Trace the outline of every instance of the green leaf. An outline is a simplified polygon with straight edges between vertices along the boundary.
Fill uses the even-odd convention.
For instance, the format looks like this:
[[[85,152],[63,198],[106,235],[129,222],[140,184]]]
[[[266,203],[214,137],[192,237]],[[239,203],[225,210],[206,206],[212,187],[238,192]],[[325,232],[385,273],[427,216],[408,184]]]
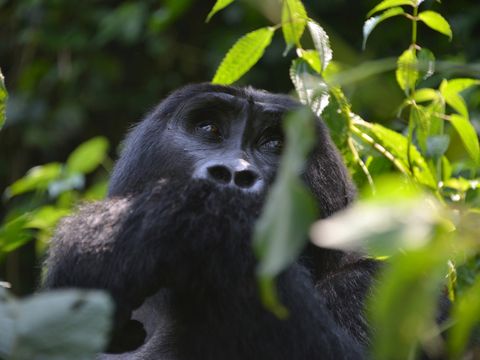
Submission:
[[[107,154],[109,145],[107,139],[103,137],[95,137],[83,143],[72,152],[66,162],[66,169],[71,173],[75,173],[88,174],[97,168],[104,160]]]
[[[217,0],[215,4],[209,13],[207,17],[206,22],[209,22],[214,15],[218,12],[225,8],[229,5],[235,1],[233,0]]]
[[[402,54],[398,59],[397,65],[396,76],[397,82],[402,90],[408,95],[415,86],[418,79],[419,75],[417,67],[417,60],[414,48],[410,48],[405,51]]]
[[[456,83],[451,88],[449,85],[449,81],[443,80],[440,86],[440,91],[444,98],[446,102],[450,106],[461,115],[467,119],[469,119],[469,115],[467,106],[464,99],[458,94],[462,88],[460,83]]]
[[[380,23],[389,18],[400,15],[405,14],[404,10],[400,7],[395,7],[386,11],[380,15],[372,17],[366,20],[363,27],[363,41],[362,48],[365,49],[367,40],[369,36],[375,27]]]
[[[44,230],[51,229],[58,223],[59,219],[69,214],[70,212],[69,210],[55,207],[51,206],[44,206],[36,211],[30,215],[30,220],[25,225],[26,228],[39,229]]]
[[[427,149],[427,139],[429,134],[430,126],[430,119],[428,115],[423,107],[418,105],[411,106],[410,115],[410,120],[414,125],[416,129],[417,138],[418,142],[423,154],[425,154]]]
[[[300,0],[283,0],[282,15],[282,29],[286,45],[286,49],[284,54],[290,50],[295,45],[299,44],[301,36],[303,35],[307,22],[307,14],[305,8]]]
[[[354,130],[358,129],[357,135],[359,135],[361,141],[371,146],[393,162],[393,164],[403,172],[411,176],[413,175],[417,181],[433,189],[437,189],[437,183],[429,168],[427,163],[423,156],[418,151],[411,143],[409,150],[411,164],[409,164],[407,152],[409,142],[406,137],[379,124],[373,124],[363,121],[356,120]]]
[[[447,81],[444,85],[444,86],[443,90],[447,92],[454,92],[458,94],[463,91],[471,87],[480,85],[480,80],[468,78],[455,78],[457,79],[452,79]]]
[[[417,54],[419,66],[420,76],[422,79],[426,79],[430,77],[434,74],[435,70],[435,59],[434,55],[430,50],[426,48],[422,48]]]
[[[321,65],[321,69],[320,74],[326,69],[333,57],[333,52],[331,48],[329,38],[327,34],[323,28],[317,23],[312,20],[308,21],[308,28],[310,33],[316,49],[319,55]]]
[[[104,349],[108,340],[108,333],[110,328],[113,305],[108,295],[98,291],[61,290],[38,294],[19,301],[4,296],[0,301],[0,333],[9,335],[0,342],[0,353],[7,358],[20,360],[35,359],[49,359],[53,360],[70,359],[93,359],[97,353]]]
[[[463,352],[467,344],[473,329],[480,321],[480,276],[477,277],[473,285],[458,299],[453,303],[452,318],[456,320],[452,329],[450,330],[448,338],[448,346],[451,359],[460,359]]]
[[[26,230],[26,225],[29,220],[29,214],[23,214],[3,224],[0,228],[0,254],[10,252],[21,246],[31,240],[32,238],[30,231]]]
[[[480,149],[478,137],[476,133],[475,129],[469,120],[465,117],[454,114],[448,118],[459,135],[470,157],[474,160],[477,165],[480,164]]]
[[[271,42],[275,29],[272,27],[265,27],[249,33],[238,40],[231,49],[230,49],[220,65],[211,83],[227,85],[231,84],[244,75],[252,66],[256,64],[263,55],[266,48]]]
[[[410,0],[384,0],[379,4],[372,9],[367,15],[367,17],[371,17],[374,13],[387,9],[399,6],[405,5],[414,6],[414,1]]]
[[[290,70],[290,76],[300,100],[303,104],[308,105],[316,115],[320,116],[323,111],[329,102],[329,91],[328,86],[319,74],[312,69],[307,62],[302,59],[295,59],[292,63]]]
[[[427,156],[436,160],[440,159],[446,152],[449,146],[450,142],[450,136],[445,134],[443,135],[432,135],[428,136],[427,143],[427,150],[426,152]]]
[[[416,90],[416,91],[413,98],[416,102],[421,102],[432,101],[438,98],[439,94],[436,90],[429,88],[424,88]]]
[[[427,10],[429,11],[424,11],[419,14],[418,18],[422,21],[429,27],[436,31],[448,36],[451,41],[452,37],[452,31],[448,22],[443,16],[436,12]]]
[[[296,53],[300,56],[299,57],[306,61],[310,66],[313,69],[319,74],[322,72],[322,66],[320,58],[318,52],[314,50],[303,50],[299,49]]]
[[[6,119],[6,115],[5,111],[6,107],[7,93],[4,82],[4,78],[0,68],[0,130],[1,130],[4,124]]]
[[[285,118],[284,125],[287,145],[281,160],[277,177],[267,197],[267,201],[261,216],[255,227],[253,244],[256,255],[260,260],[257,270],[261,285],[272,288],[271,281],[276,276],[296,259],[304,247],[307,240],[308,228],[317,216],[316,202],[299,177],[304,167],[306,157],[315,143],[315,133],[314,116],[308,108],[301,108]],[[262,296],[265,303],[269,303],[272,310],[282,308],[278,306],[272,308],[272,300],[271,291],[263,288]]]
[[[30,191],[37,190],[45,190],[51,182],[59,178],[62,172],[62,165],[58,163],[51,163],[44,165],[35,167],[29,170],[25,176],[17,181],[7,188],[6,193],[6,197],[11,197],[19,195]]]

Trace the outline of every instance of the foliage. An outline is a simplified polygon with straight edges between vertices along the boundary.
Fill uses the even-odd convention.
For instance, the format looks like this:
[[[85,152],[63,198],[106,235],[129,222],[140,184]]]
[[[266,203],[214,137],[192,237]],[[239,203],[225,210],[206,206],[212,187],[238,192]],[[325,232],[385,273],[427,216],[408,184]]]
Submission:
[[[401,15],[412,22],[411,44],[398,58],[395,74],[398,85],[404,92],[405,98],[399,112],[407,124],[403,134],[363,119],[352,111],[352,107],[337,80],[341,75],[338,65],[332,61],[328,36],[321,26],[309,17],[301,2],[284,0],[281,22],[272,29],[282,28],[287,51],[296,46],[297,59],[292,60],[290,75],[300,100],[318,115],[324,114],[332,134],[354,175],[362,174],[368,183],[370,194],[354,206],[314,226],[311,239],[321,246],[364,251],[373,256],[389,257],[389,263],[369,306],[370,316],[376,335],[372,350],[376,359],[397,359],[414,358],[420,349],[433,355],[442,349],[440,333],[435,321],[437,302],[445,275],[449,278],[451,299],[458,298],[453,305],[453,320],[448,331],[451,335],[448,346],[452,359],[463,353],[472,329],[480,322],[478,306],[473,300],[478,291],[479,281],[475,280],[471,287],[460,290],[453,279],[455,272],[480,253],[480,231],[471,225],[471,221],[479,223],[478,193],[479,141],[462,93],[479,84],[479,80],[471,78],[443,79],[437,88],[421,86],[435,71],[435,58],[432,51],[417,44],[417,23],[422,22],[433,30],[452,38],[452,29],[443,16],[432,10],[420,11],[421,0],[385,0],[371,10],[363,28],[364,48],[373,30],[383,21]],[[281,306],[274,299],[273,277],[293,261],[292,254],[296,254],[305,241],[301,229],[306,225],[291,215],[295,205],[287,202],[299,190],[279,177],[275,184],[263,215],[257,226],[256,239],[257,249],[275,249],[268,251],[258,251],[260,258],[259,272],[264,300],[276,313]],[[462,159],[470,171],[468,178],[452,176],[452,163],[447,154],[453,130],[461,140],[471,161]],[[233,81],[248,71],[258,59],[256,57],[242,68],[221,65],[215,76]],[[381,180],[381,175],[389,172],[391,168],[374,166],[383,158],[404,177],[400,180],[394,179]],[[303,33],[308,23],[314,49],[302,47]],[[282,223],[283,234],[299,234],[289,237],[291,243],[282,241],[273,231],[279,228]],[[258,51],[258,44],[242,42],[244,53]],[[277,266],[272,269],[270,260],[274,252]],[[304,125],[298,121],[296,131],[301,132]],[[299,170],[293,167],[289,176],[294,176]],[[465,192],[474,192],[467,202]],[[232,70],[236,77],[227,77]],[[262,51],[270,42],[262,44]],[[270,272],[263,271],[270,266]]]

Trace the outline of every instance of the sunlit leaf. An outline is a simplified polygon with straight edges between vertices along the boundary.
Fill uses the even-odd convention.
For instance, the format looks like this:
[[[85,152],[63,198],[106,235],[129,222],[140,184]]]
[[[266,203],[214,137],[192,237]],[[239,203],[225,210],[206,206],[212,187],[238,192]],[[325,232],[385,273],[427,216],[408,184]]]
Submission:
[[[399,6],[405,5],[414,6],[414,0],[384,0],[372,9],[367,15],[367,17],[369,17],[375,13],[383,10]]]
[[[322,66],[318,52],[314,50],[299,50],[298,52],[298,56],[307,62],[316,72],[320,74],[322,71]]]
[[[398,59],[397,65],[396,76],[397,82],[402,90],[408,95],[412,89],[414,89],[419,76],[417,66],[418,64],[414,48],[410,48],[405,51],[402,54]]]
[[[471,87],[480,85],[480,80],[476,79],[466,78],[454,78],[456,79],[447,80],[449,81],[445,83],[444,91],[451,92],[459,93]]]
[[[25,225],[26,228],[43,229],[50,229],[54,227],[57,223],[59,219],[69,214],[70,212],[69,210],[55,207],[51,206],[44,206],[36,211],[30,215],[30,219]]]
[[[315,127],[312,113],[307,108],[303,108],[287,116],[284,123],[287,147],[282,157],[277,178],[270,191],[262,214],[255,227],[253,243],[256,255],[260,260],[258,270],[260,284],[271,288],[262,290],[262,295],[265,302],[270,304],[270,309],[275,311],[275,307],[272,308],[272,296],[271,292],[273,279],[283,270],[295,260],[305,245],[309,226],[317,216],[316,204],[312,196],[298,176],[305,166],[305,160],[315,141]]]
[[[400,15],[405,14],[404,10],[400,7],[395,7],[386,11],[380,15],[372,17],[366,20],[363,27],[363,41],[362,48],[365,49],[367,40],[369,36],[375,27],[380,23],[389,18]]]
[[[265,27],[249,33],[239,39],[229,51],[222,61],[211,83],[228,85],[234,82],[244,75],[263,55],[266,48],[271,42],[275,29],[272,27]]]
[[[6,88],[4,82],[4,78],[0,68],[0,131],[3,126],[5,122],[6,117],[5,110],[7,97],[7,93]]]
[[[329,90],[327,85],[320,75],[313,70],[305,60],[301,59],[295,59],[292,63],[290,70],[290,76],[299,97],[300,101],[304,104],[309,106],[315,114],[319,116],[323,111],[329,102]]]
[[[9,298],[0,299],[0,331],[5,338],[0,343],[0,352],[7,358],[20,360],[37,359],[50,359],[54,360],[69,359],[93,359],[97,353],[104,349],[108,339],[113,305],[108,295],[101,292],[90,292],[74,290],[62,290],[35,295],[19,301]]]
[[[379,124],[372,124],[362,121],[355,120],[356,126],[354,130],[362,131],[358,133],[361,141],[371,146],[390,160],[398,169],[407,174],[412,175],[411,172],[419,182],[436,190],[437,184],[435,178],[432,174],[425,159],[418,151],[414,145],[410,144],[410,148],[408,148],[408,139],[404,136]]]
[[[416,90],[416,91],[413,98],[416,102],[422,102],[431,101],[435,99],[439,96],[439,94],[436,90],[429,88],[423,88]]]
[[[300,39],[304,32],[307,22],[307,14],[305,8],[300,0],[283,0],[282,15],[282,29],[286,45],[285,53],[289,51],[292,47],[299,43]]]
[[[215,4],[209,13],[207,17],[206,22],[209,22],[214,15],[218,12],[225,8],[229,5],[235,1],[233,0],[217,0]]]
[[[25,176],[17,181],[7,188],[6,193],[7,197],[11,197],[35,190],[44,190],[48,187],[49,183],[55,180],[61,175],[62,171],[62,165],[58,163],[52,163],[44,165],[35,167],[29,170]]]
[[[76,148],[70,155],[66,163],[66,168],[69,172],[74,173],[88,174],[97,168],[104,160],[108,150],[109,145],[107,139],[103,137],[95,137],[85,142]]]
[[[480,164],[480,149],[478,137],[476,133],[475,129],[469,120],[465,117],[454,114],[448,118],[459,135],[470,157],[474,160],[476,164]]]
[[[425,23],[429,27],[436,31],[448,36],[451,40],[452,36],[452,31],[448,22],[443,16],[438,13],[433,11],[428,10],[422,12],[418,15],[419,19]]]
[[[321,66],[321,74],[325,70],[330,63],[333,57],[333,52],[331,48],[329,39],[328,35],[322,27],[317,23],[311,20],[308,23],[308,28],[310,33],[316,49],[319,55]]]

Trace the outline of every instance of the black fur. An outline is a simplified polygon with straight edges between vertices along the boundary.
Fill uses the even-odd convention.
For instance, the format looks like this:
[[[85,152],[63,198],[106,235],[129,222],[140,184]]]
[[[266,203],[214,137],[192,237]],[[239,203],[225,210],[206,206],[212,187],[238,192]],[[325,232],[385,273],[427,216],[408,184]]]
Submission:
[[[278,286],[281,300],[291,315],[285,320],[278,319],[260,304],[254,275],[255,261],[251,247],[251,234],[262,207],[268,186],[273,181],[279,158],[268,153],[254,152],[245,144],[257,137],[256,132],[273,106],[284,112],[300,105],[291,98],[256,90],[200,84],[187,87],[172,94],[128,135],[122,155],[113,171],[108,200],[84,206],[76,215],[63,220],[56,233],[46,264],[45,288],[74,287],[107,289],[113,296],[118,307],[109,352],[132,352],[116,355],[101,355],[106,359],[234,359],[362,359],[368,340],[368,328],[363,317],[363,302],[369,291],[378,263],[349,254],[311,247],[307,248],[301,259],[280,275]],[[182,122],[199,105],[214,107],[231,122],[244,121],[241,134],[229,134],[242,139],[242,155],[252,164],[248,169],[266,184],[254,192],[215,184],[211,181],[191,178],[208,158],[230,159],[238,151],[230,143],[193,146]],[[319,121],[317,125],[318,143],[309,160],[303,179],[316,195],[323,217],[344,208],[354,198],[354,188],[324,125]],[[209,105],[208,94],[228,94],[226,103]]]

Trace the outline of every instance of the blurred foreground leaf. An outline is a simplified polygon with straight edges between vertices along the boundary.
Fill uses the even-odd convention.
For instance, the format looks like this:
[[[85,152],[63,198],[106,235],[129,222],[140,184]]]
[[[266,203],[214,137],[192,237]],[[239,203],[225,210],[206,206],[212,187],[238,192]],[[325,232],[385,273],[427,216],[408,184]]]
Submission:
[[[94,170],[103,162],[109,147],[108,140],[103,137],[95,137],[83,143],[72,152],[67,160],[66,165],[67,170],[72,173],[88,174]]]
[[[0,357],[18,360],[93,359],[97,353],[103,350],[107,343],[113,307],[110,299],[106,294],[97,291],[85,292],[87,291],[69,290],[55,291],[38,294],[22,300],[17,300],[10,296],[5,289],[0,288],[0,348]]]
[[[254,241],[255,252],[260,261],[257,271],[261,288],[262,297],[268,308],[279,316],[285,315],[285,310],[278,302],[275,291],[274,278],[283,270],[295,260],[307,241],[308,228],[317,216],[316,204],[312,196],[298,177],[303,169],[306,157],[314,144],[315,136],[314,118],[310,110],[303,108],[286,117],[284,125],[287,145],[283,155],[276,180],[268,195],[267,201],[261,217],[255,226]]]
[[[0,68],[0,129],[2,128],[5,122],[6,117],[5,112],[5,106],[7,98],[7,92],[5,87],[4,78]]]

